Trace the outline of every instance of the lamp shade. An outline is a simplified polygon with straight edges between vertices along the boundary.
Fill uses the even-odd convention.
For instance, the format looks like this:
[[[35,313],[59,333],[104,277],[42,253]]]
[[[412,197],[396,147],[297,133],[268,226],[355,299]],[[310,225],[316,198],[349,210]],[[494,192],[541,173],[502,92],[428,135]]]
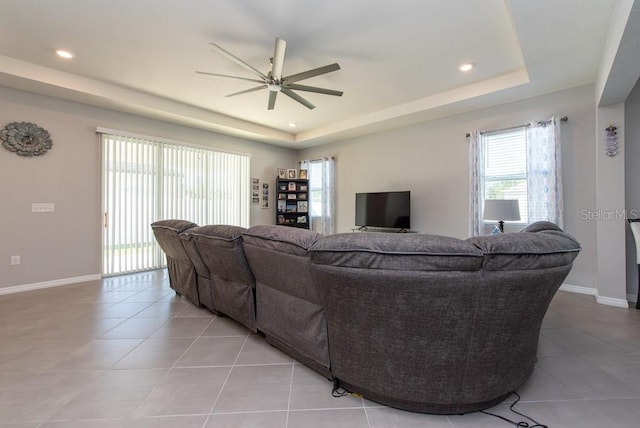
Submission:
[[[485,199],[483,218],[485,220],[508,221],[517,221],[521,220],[518,200],[496,199]]]

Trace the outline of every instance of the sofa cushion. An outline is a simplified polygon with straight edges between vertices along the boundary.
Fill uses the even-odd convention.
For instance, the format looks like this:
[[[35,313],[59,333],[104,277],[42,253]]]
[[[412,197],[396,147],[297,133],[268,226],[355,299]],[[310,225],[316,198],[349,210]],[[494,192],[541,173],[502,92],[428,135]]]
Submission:
[[[307,256],[307,250],[323,235],[309,230],[284,226],[264,225],[258,225],[250,228],[243,233],[243,239],[244,243],[282,252],[303,256]]]
[[[580,244],[575,239],[558,228],[544,228],[544,225],[532,225],[535,232],[524,231],[519,233],[510,233],[473,237],[466,241],[474,245],[485,255],[483,269],[488,270],[516,270],[539,269],[568,265],[572,263],[581,249]]]
[[[247,230],[245,228],[237,226],[225,225],[207,225],[205,226],[197,227],[192,229],[187,232],[188,235],[199,235],[211,239],[216,239],[230,241],[240,238],[242,233]]]
[[[437,235],[392,233],[368,232],[366,233],[347,233],[332,235],[320,238],[310,249],[312,263],[317,264],[358,268],[400,270],[431,271],[471,271],[481,269],[483,253],[474,245],[459,239]]]
[[[530,224],[520,231],[522,232],[537,232],[541,231],[548,230],[562,231],[562,229],[554,223],[546,221],[540,221]]]
[[[159,228],[168,229],[180,233],[186,230],[197,226],[198,225],[190,221],[175,219],[170,219],[166,220],[160,220],[155,222],[150,225],[154,229]]]

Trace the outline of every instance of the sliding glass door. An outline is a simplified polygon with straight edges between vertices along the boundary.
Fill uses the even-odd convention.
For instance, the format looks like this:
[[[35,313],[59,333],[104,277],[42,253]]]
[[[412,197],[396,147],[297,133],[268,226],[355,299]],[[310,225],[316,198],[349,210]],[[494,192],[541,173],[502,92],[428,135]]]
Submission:
[[[227,153],[209,149],[103,132],[101,136],[102,150],[102,198],[104,219],[103,230],[103,276],[160,268],[164,266],[166,259],[154,239],[150,224],[161,219],[179,219],[191,221],[199,225],[212,224],[227,224],[249,227],[249,155]]]

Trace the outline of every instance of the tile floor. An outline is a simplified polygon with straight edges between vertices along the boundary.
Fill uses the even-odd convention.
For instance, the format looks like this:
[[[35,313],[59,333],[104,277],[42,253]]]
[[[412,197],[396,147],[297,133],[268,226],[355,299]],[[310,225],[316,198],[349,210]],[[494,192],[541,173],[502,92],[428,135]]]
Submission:
[[[169,288],[165,271],[156,271],[23,293],[0,296],[0,427],[45,428],[178,427],[182,428],[247,427],[332,427],[387,427],[475,428],[511,426],[498,418],[479,413],[451,416],[425,415],[391,409],[356,397],[332,398],[330,382],[276,349],[228,318],[214,316],[176,296]],[[640,427],[640,311],[596,305],[594,297],[558,292],[543,325],[537,366],[530,380],[519,391],[523,399],[515,407],[548,427]],[[524,420],[510,412],[506,403],[490,410],[515,420]]]

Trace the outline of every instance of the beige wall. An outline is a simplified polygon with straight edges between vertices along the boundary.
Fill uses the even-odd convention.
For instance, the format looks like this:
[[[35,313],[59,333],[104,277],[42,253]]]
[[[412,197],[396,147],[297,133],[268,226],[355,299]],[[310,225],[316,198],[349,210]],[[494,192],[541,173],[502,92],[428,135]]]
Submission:
[[[251,154],[251,176],[266,180],[274,186],[277,167],[295,167],[297,158],[294,151],[130,115],[0,87],[0,128],[11,122],[31,122],[48,130],[53,138],[53,148],[41,157],[25,158],[0,148],[0,253],[0,288],[54,281],[99,274],[100,270],[101,225],[99,144],[95,127],[103,127]],[[263,209],[258,205],[251,205],[251,224],[268,224],[274,221],[273,202],[270,209]],[[52,202],[56,205],[53,213],[39,214],[31,213],[31,202]],[[11,255],[21,255],[21,265],[10,266]]]
[[[586,86],[470,113],[348,140],[298,152],[138,117],[4,88],[0,88],[0,113],[3,118],[2,125],[15,121],[31,121],[49,130],[54,138],[54,148],[41,158],[25,159],[0,149],[0,169],[3,179],[0,183],[0,224],[3,230],[0,240],[0,288],[98,274],[100,270],[100,203],[98,142],[94,129],[99,126],[248,153],[252,154],[251,175],[274,184],[275,170],[279,167],[293,167],[298,159],[307,159],[325,155],[337,155],[337,227],[339,232],[351,231],[354,221],[354,196],[356,192],[395,190],[412,190],[412,227],[420,232],[441,234],[466,238],[468,222],[468,145],[465,134],[472,129],[490,130],[546,118],[554,114],[569,116],[569,121],[563,124],[563,156],[565,195],[565,229],[577,237],[584,248],[567,280],[569,284],[592,288],[597,288],[596,221],[584,219],[583,210],[596,210],[595,179],[595,121],[594,86]],[[251,224],[273,224],[273,202],[271,209],[264,210],[254,205],[251,212]],[[31,202],[54,202],[57,210],[51,214],[31,214]],[[21,255],[22,265],[9,266],[10,255]]]
[[[595,190],[595,117],[594,86],[585,86],[483,110],[366,136],[305,150],[300,153],[300,159],[311,159],[326,155],[335,155],[337,159],[337,231],[348,232],[354,227],[355,193],[371,191],[410,190],[412,194],[412,228],[424,233],[433,233],[466,238],[468,225],[468,144],[465,134],[474,129],[485,130],[498,129],[547,118],[553,115],[569,116],[569,121],[563,124],[563,160],[565,203],[565,229],[581,242],[583,248],[566,283],[583,287],[596,288],[596,229],[594,221],[584,220],[583,211],[596,209]]]

